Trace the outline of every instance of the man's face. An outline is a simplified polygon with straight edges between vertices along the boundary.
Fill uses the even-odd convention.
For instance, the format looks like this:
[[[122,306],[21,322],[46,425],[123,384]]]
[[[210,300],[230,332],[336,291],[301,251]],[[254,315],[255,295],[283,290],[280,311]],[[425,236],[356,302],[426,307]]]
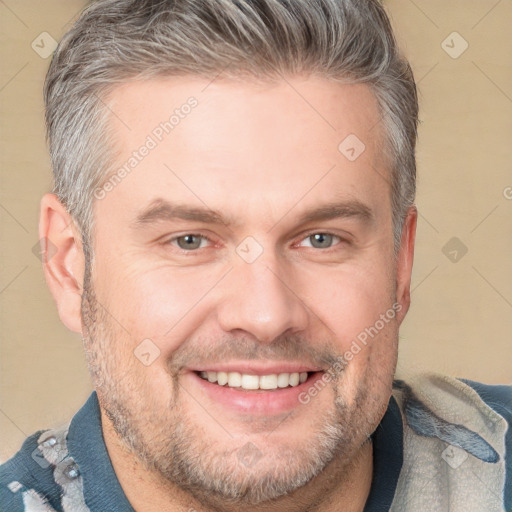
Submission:
[[[396,294],[401,285],[394,257],[388,164],[383,159],[381,126],[375,97],[366,85],[339,85],[322,79],[291,79],[266,86],[231,81],[184,78],[127,84],[115,90],[109,98],[117,155],[114,171],[127,164],[118,181],[99,192],[95,201],[94,264],[83,302],[84,337],[88,360],[103,410],[122,439],[160,477],[186,489],[256,502],[283,494],[305,484],[335,460],[348,464],[380,420],[388,403],[396,360],[398,327],[409,305]],[[175,112],[171,127],[165,124]]]

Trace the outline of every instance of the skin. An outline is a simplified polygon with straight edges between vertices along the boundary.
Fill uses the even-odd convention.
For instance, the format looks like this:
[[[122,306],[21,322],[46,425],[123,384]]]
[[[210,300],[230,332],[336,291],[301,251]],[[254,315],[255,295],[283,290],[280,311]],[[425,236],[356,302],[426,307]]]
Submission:
[[[372,445],[369,439],[387,408],[397,358],[398,330],[408,309],[417,210],[412,206],[405,220],[399,252],[394,254],[388,166],[382,157],[382,129],[375,97],[368,86],[333,83],[322,78],[301,76],[278,81],[272,85],[186,77],[125,84],[114,90],[107,100],[114,114],[110,127],[115,136],[116,164],[121,167],[154,129],[192,95],[199,103],[121,183],[94,204],[94,262],[87,277],[82,242],[70,215],[53,194],[44,195],[41,205],[40,236],[49,238],[59,251],[45,263],[45,275],[64,325],[83,336],[88,362],[102,410],[102,425],[106,446],[123,489],[136,511],[226,510],[335,511],[362,511],[370,489],[372,473]],[[227,406],[209,395],[194,371],[204,365],[243,361],[264,366],[285,361],[301,362],[326,373],[333,360],[346,352],[357,335],[374,324],[395,303],[398,312],[307,405],[298,403],[285,413],[269,409],[253,410]],[[251,488],[266,475],[300,475],[301,460],[320,460],[319,433],[326,425],[339,426],[343,432],[312,478],[271,501],[248,496],[238,502],[228,501],[220,494],[179,482],[151,463],[163,451],[176,424],[182,428],[190,444],[187,461],[199,456],[205,465],[215,462],[234,483],[251,481]],[[136,225],[136,217],[156,199],[215,211],[237,222],[231,225],[172,219]],[[365,206],[369,216],[353,215],[302,223],[300,219],[307,211],[332,202]],[[351,162],[337,148],[350,133],[365,143],[365,151]],[[140,363],[133,351],[147,338],[161,351],[149,367]],[[250,235],[263,251],[251,264],[245,261],[235,249]],[[190,233],[212,238],[189,252],[169,240]],[[252,467],[244,466],[237,455],[248,443],[256,446],[261,457]],[[335,234],[330,247],[314,247],[310,236],[318,232]]]

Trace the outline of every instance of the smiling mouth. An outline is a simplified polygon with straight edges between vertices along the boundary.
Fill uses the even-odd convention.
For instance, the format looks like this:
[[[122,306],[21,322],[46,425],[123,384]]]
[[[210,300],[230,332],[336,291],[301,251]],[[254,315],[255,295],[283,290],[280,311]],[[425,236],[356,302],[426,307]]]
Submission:
[[[319,372],[298,372],[261,375],[247,374],[236,372],[229,372],[201,371],[195,373],[201,378],[211,383],[228,388],[235,388],[246,390],[260,390],[269,391],[283,389],[292,387],[296,387],[305,382],[314,374]]]

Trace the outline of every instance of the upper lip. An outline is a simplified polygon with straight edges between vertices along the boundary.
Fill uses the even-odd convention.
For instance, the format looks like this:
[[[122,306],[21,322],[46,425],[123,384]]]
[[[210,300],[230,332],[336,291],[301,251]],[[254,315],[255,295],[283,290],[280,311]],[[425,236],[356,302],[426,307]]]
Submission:
[[[263,375],[267,375],[285,373],[315,372],[323,370],[317,366],[300,362],[281,362],[245,361],[247,362],[239,361],[241,362],[217,363],[210,363],[191,368],[192,371],[201,372],[201,371],[224,372],[228,373],[233,372],[237,372],[242,374]]]

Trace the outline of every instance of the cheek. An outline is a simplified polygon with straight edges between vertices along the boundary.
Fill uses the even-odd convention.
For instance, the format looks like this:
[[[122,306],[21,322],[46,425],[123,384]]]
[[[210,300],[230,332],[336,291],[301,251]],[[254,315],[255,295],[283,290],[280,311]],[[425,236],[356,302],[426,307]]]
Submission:
[[[365,274],[354,272],[341,272],[327,280],[323,292],[319,291],[311,299],[311,303],[316,305],[316,311],[322,320],[329,328],[344,366],[342,376],[338,384],[338,393],[348,403],[354,406],[361,389],[368,385],[371,389],[372,401],[382,406],[389,398],[390,381],[396,362],[399,306],[396,305],[393,290],[389,276],[374,274]]]
[[[130,334],[133,340],[151,339],[157,344],[162,352],[173,352],[189,333],[188,329],[192,326],[197,326],[201,321],[207,300],[203,300],[219,279],[213,272],[203,272],[197,269],[171,268],[165,266],[160,268],[138,269],[127,267],[110,288],[115,290],[115,298],[110,291],[109,303],[115,310],[116,318]]]
[[[348,401],[354,400],[363,381],[368,382],[373,379],[377,387],[387,390],[389,378],[396,360],[397,319],[399,313],[395,301],[391,276],[385,272],[379,272],[377,268],[387,268],[376,264],[375,266],[346,268],[337,270],[329,269],[323,279],[317,281],[325,284],[321,286],[309,287],[308,300],[317,315],[330,330],[327,334],[334,340],[338,354],[342,359],[345,368],[339,386],[339,392]],[[312,340],[316,335],[312,332]]]
[[[339,341],[341,349],[345,350],[358,335],[379,321],[381,315],[391,310],[388,316],[395,317],[396,313],[392,309],[394,299],[393,289],[391,276],[383,272],[377,272],[378,263],[373,268],[351,267],[323,269],[321,276],[317,271],[313,280],[313,275],[305,278],[302,285],[308,304],[328,327],[336,333],[336,337]]]

